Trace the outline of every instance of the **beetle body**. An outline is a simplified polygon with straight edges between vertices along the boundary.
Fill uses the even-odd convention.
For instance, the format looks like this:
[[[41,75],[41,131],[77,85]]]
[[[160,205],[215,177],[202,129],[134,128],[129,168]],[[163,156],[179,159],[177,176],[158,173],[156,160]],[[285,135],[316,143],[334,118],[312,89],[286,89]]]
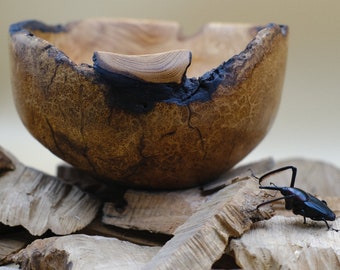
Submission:
[[[318,221],[324,221],[329,230],[330,227],[327,221],[335,221],[336,216],[332,210],[328,207],[326,202],[320,200],[314,196],[308,193],[303,190],[294,187],[295,180],[296,174],[296,168],[292,166],[288,166],[270,172],[257,179],[259,179],[260,184],[264,179],[270,175],[277,173],[281,171],[291,169],[292,171],[292,175],[290,187],[283,187],[277,186],[273,183],[269,186],[259,186],[260,189],[276,190],[280,191],[283,196],[263,203],[257,206],[257,209],[262,206],[269,203],[280,200],[285,199],[285,209],[292,210],[295,215],[300,215],[304,217],[304,223],[306,223],[306,218]],[[336,229],[332,229],[336,231]]]

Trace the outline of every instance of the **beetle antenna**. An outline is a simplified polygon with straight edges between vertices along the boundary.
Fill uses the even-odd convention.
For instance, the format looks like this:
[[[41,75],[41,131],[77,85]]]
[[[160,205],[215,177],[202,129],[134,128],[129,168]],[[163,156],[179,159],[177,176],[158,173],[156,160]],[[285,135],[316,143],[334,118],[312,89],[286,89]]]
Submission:
[[[296,177],[297,173],[297,168],[292,166],[289,166],[291,167],[287,167],[290,168],[292,171],[292,175],[290,187],[294,187]]]
[[[262,203],[257,206],[256,209],[257,209],[264,205],[280,200],[294,197],[296,195],[287,195],[289,196],[285,196],[273,199]]]
[[[259,184],[260,183],[266,178],[271,175],[278,173],[282,171],[288,170],[292,170],[292,174],[290,187],[294,187],[297,171],[296,167],[292,166],[286,166],[281,168],[280,168],[266,173],[260,177],[258,179],[257,177],[255,178],[259,180]]]
[[[275,194],[272,195],[268,194],[268,196],[272,197],[276,197],[278,190],[276,190]],[[272,185],[277,188],[278,188],[278,186],[271,182],[270,181],[270,185]]]

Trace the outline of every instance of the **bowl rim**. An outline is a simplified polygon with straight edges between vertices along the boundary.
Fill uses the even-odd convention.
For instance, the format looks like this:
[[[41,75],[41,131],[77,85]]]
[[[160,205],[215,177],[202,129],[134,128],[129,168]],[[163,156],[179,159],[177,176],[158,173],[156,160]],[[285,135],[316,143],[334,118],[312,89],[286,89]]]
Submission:
[[[288,25],[269,23],[265,25],[234,23],[206,23],[200,28],[202,29],[210,25],[217,24],[221,25],[243,27],[247,26],[256,30],[255,36],[240,53],[234,55],[230,58],[223,61],[220,65],[207,71],[198,77],[187,77],[185,71],[181,83],[157,83],[145,81],[133,77],[115,73],[103,68],[98,64],[95,53],[93,55],[93,65],[85,64],[77,64],[65,53],[53,44],[44,39],[33,34],[32,31],[38,30],[47,33],[59,33],[67,31],[75,23],[85,20],[94,20],[96,18],[73,21],[63,24],[50,25],[38,20],[26,20],[11,24],[9,28],[9,32],[12,42],[16,35],[20,35],[25,38],[20,41],[33,46],[40,46],[45,49],[50,50],[50,54],[58,63],[62,63],[70,66],[78,72],[86,76],[95,77],[98,82],[111,86],[112,90],[115,91],[120,98],[110,106],[117,106],[124,110],[134,114],[147,113],[151,111],[155,106],[155,104],[161,102],[185,106],[194,102],[203,102],[211,100],[213,95],[221,83],[228,86],[232,87],[244,80],[247,75],[271,48],[271,41],[278,35],[287,36],[288,32]],[[134,23],[143,22],[170,23],[177,23],[172,21],[135,19],[112,19],[106,18],[105,20],[118,22],[122,21],[126,21]],[[136,106],[135,100],[141,101],[142,106]],[[126,90],[127,86],[132,88],[128,94]],[[133,101],[129,100],[134,95]],[[36,42],[30,42],[33,38]]]

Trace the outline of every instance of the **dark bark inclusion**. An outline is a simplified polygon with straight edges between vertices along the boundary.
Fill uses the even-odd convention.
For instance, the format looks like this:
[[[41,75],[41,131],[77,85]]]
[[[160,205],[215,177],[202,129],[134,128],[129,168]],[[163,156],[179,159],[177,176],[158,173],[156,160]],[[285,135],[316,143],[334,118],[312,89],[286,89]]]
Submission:
[[[144,81],[140,79],[110,72],[100,67],[96,64],[96,59],[94,59],[94,69],[98,76],[98,82],[106,85],[109,88],[105,95],[107,105],[111,108],[119,108],[130,113],[137,114],[150,112],[154,107],[157,102],[173,103],[182,106],[187,106],[191,103],[197,101],[205,102],[210,100],[212,95],[216,90],[220,84],[227,77],[226,74],[232,72],[232,65],[233,59],[224,63],[216,69],[206,73],[202,77],[196,78],[187,78],[184,76],[181,84],[173,83],[153,83]]]
[[[35,31],[37,30],[43,32],[48,32],[55,33],[66,32],[68,28],[62,25],[48,25],[39,21],[35,20],[26,20],[10,25],[9,30],[10,35],[12,35],[16,33],[26,29],[31,31]]]

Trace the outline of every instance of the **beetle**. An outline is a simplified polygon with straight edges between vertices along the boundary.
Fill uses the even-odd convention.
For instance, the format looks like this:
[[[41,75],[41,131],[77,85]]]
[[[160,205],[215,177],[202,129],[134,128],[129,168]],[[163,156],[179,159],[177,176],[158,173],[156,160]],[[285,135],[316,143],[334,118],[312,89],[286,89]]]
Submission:
[[[306,224],[306,218],[318,221],[324,221],[328,228],[337,231],[339,230],[330,227],[327,221],[334,221],[336,217],[335,213],[328,207],[326,202],[317,198],[301,189],[294,187],[296,177],[297,173],[297,168],[293,166],[287,166],[271,171],[263,175],[259,178],[252,173],[252,176],[259,180],[260,189],[276,190],[280,191],[283,196],[278,198],[273,199],[262,203],[257,206],[256,209],[264,205],[280,200],[285,199],[285,210],[292,210],[295,215],[299,215],[303,216],[304,220],[304,224]],[[286,187],[278,186],[270,182],[270,186],[261,186],[261,182],[266,178],[271,175],[286,170],[292,170],[292,175],[291,180],[290,187]]]

